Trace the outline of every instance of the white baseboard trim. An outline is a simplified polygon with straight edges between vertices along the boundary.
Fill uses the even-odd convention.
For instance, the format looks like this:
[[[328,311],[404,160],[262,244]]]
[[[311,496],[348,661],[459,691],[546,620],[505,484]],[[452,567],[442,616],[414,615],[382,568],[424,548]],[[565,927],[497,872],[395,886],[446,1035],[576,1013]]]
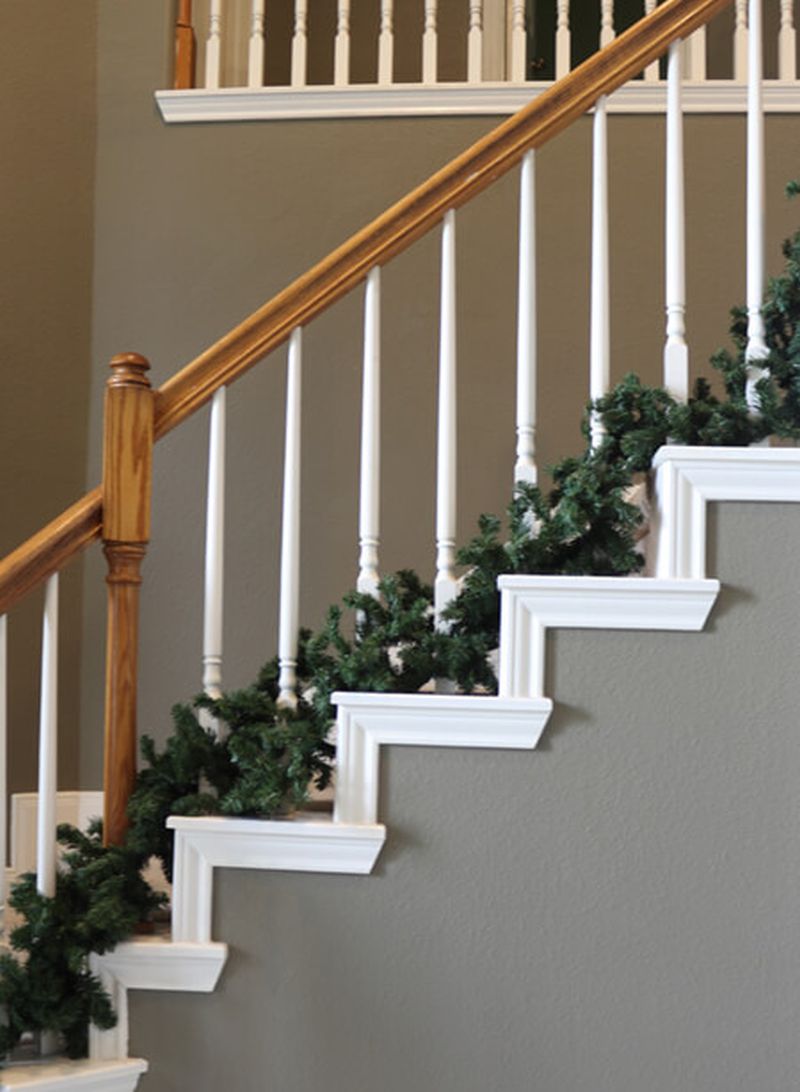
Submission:
[[[552,628],[675,631],[697,631],[702,629],[719,591],[719,582],[715,580],[657,580],[645,577],[501,576],[498,582],[501,593],[501,622],[499,687],[501,695],[512,697],[542,696],[545,684],[546,632]]]
[[[336,692],[331,699],[338,706],[336,777],[334,821],[343,823],[368,824],[376,822],[378,813],[379,749],[384,744],[468,748],[535,748],[552,710],[552,704],[548,699],[512,700],[487,696],[421,694],[350,693]]]
[[[61,1061],[42,1065],[11,1067],[0,1072],[0,1092],[11,1092],[15,1090],[36,1090],[40,1092],[110,1092],[133,1092],[141,1075],[147,1071],[147,1062],[142,1059],[127,1059],[123,1061],[77,1061],[73,1062]]]
[[[213,869],[218,867],[365,875],[372,870],[385,840],[386,829],[380,824],[354,825],[307,819],[261,820],[215,817],[173,817],[168,820],[168,826],[175,831],[174,872],[172,915],[172,934],[175,941],[203,943],[210,942],[213,895]]]
[[[760,448],[756,447],[702,448],[687,446],[664,446],[656,454],[653,464],[656,474],[657,513],[655,541],[656,555],[652,566],[657,576],[666,579],[703,577],[706,571],[706,507],[710,501],[800,502],[800,448]]]
[[[331,86],[201,89],[155,91],[155,99],[165,123],[183,123],[379,117],[511,115],[553,85],[545,81],[516,84],[503,82],[472,85],[465,83],[415,84]],[[686,113],[715,114],[746,113],[747,85],[733,80],[711,80],[700,83],[686,82],[683,87],[683,108]],[[666,82],[632,81],[609,96],[608,112],[624,114],[658,114],[666,112]],[[763,86],[764,106],[766,113],[800,113],[799,83],[769,80]]]

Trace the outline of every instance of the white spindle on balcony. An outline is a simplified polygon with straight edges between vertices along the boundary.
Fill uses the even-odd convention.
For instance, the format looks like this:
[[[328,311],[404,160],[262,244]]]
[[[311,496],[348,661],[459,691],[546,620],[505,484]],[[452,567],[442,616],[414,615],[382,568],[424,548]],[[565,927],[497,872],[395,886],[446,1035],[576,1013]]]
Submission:
[[[221,697],[222,690],[224,575],[225,466],[226,426],[226,390],[223,386],[216,392],[212,402],[210,418],[205,553],[203,650],[203,677],[202,682],[204,693],[213,698]]]
[[[748,63],[748,53],[747,0],[736,0],[735,5],[734,50],[734,79],[743,83],[747,77]]]
[[[248,86],[252,88],[264,86],[265,32],[265,0],[252,0],[251,26],[250,31],[248,63]]]
[[[307,66],[308,0],[295,0],[294,17],[294,26],[292,42],[291,73],[291,86],[296,87],[305,87],[307,80]]]
[[[455,212],[451,210],[445,214],[442,231],[440,333],[439,352],[437,447],[436,551],[435,612],[437,623],[441,625],[441,614],[456,594],[457,586],[455,568],[456,528],[457,421],[456,414],[456,285]]]
[[[433,84],[437,82],[438,59],[437,0],[424,0],[424,25],[422,43],[422,83],[427,84]]]
[[[657,60],[647,66],[644,72],[644,79],[649,82],[658,81],[660,75],[659,70],[659,64]],[[645,0],[644,10],[645,16],[650,14],[656,9],[656,0]]]
[[[794,81],[797,75],[796,66],[796,33],[794,23],[793,0],[781,0],[781,17],[779,37],[779,79],[787,81]]]
[[[205,62],[205,88],[210,89],[216,89],[220,87],[221,69],[222,37],[222,0],[211,0],[209,12],[209,23]]]
[[[519,262],[517,331],[517,363],[516,458],[514,477],[516,482],[537,483],[537,473],[535,454],[536,422],[537,356],[536,236],[535,195],[535,152],[531,150],[523,156],[520,179]]]
[[[338,0],[337,15],[337,26],[335,44],[334,80],[335,86],[344,86],[350,83],[350,14],[351,0]]]
[[[704,25],[693,33],[686,42],[686,65],[687,77],[690,81],[697,82],[706,81],[706,29]]]
[[[468,60],[468,73],[467,78],[469,83],[479,83],[482,79],[483,33],[483,5],[482,0],[469,0]]]
[[[45,590],[42,638],[37,811],[37,863],[36,867],[37,891],[50,898],[55,894],[56,876],[56,810],[57,788],[58,653],[59,576],[55,574],[48,579]]]
[[[360,480],[359,537],[360,554],[357,591],[377,596],[379,579],[380,507],[380,267],[374,267],[367,276],[365,299]]]
[[[751,409],[757,409],[756,383],[764,372],[758,363],[768,355],[762,309],[765,280],[765,164],[762,69],[762,0],[749,0],[748,59],[747,168],[747,273],[746,294],[748,315],[746,357],[748,363],[747,400]]]
[[[557,0],[556,51],[556,66],[555,73],[558,80],[569,73],[571,66],[571,41],[569,0]]]
[[[300,513],[301,491],[301,407],[302,371],[302,330],[298,327],[292,333],[289,344],[287,373],[286,418],[282,516],[278,653],[279,657],[279,703],[292,708],[297,704],[297,664],[299,621]]]
[[[607,100],[604,95],[596,102],[593,123],[592,222],[590,329],[590,396],[593,401],[608,392],[610,377],[610,321],[608,187],[607,128]],[[599,421],[595,417],[591,422],[591,442],[596,447],[603,435]]]
[[[6,894],[6,875],[8,839],[7,834],[7,787],[8,721],[8,661],[7,638],[7,616],[3,614],[0,618],[0,913],[4,910]]]
[[[523,82],[526,78],[526,66],[527,46],[525,0],[511,0],[511,26],[510,30],[511,46],[511,82]]]
[[[686,401],[689,391],[689,372],[688,349],[685,337],[685,311],[686,303],[683,129],[682,89],[682,50],[680,41],[670,45],[668,60],[666,159],[666,214],[665,237],[666,269],[666,340],[664,352],[663,381],[665,388],[677,399]]]
[[[613,0],[601,0],[601,16],[600,39],[600,47],[603,48],[612,42],[615,36],[614,23],[614,4]]]
[[[391,84],[393,80],[394,50],[394,0],[381,0],[380,17],[380,27],[378,47],[378,83],[385,85]]]

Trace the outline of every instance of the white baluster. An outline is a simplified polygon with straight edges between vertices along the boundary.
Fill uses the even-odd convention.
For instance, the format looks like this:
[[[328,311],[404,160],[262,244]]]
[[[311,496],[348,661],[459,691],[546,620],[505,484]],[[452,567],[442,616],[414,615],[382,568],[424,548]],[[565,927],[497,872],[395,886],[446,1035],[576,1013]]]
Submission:
[[[424,25],[422,45],[422,84],[434,84],[437,80],[437,71],[438,65],[437,61],[438,43],[437,20],[437,0],[425,0],[424,7]]]
[[[757,362],[768,356],[762,310],[765,275],[765,181],[762,64],[762,13],[761,0],[749,0],[747,154],[747,277],[746,292],[748,313],[746,359],[748,363],[747,400],[751,410],[757,410],[758,402],[755,385],[764,372]]]
[[[660,77],[659,64],[657,60],[646,66],[644,73],[644,79],[649,82],[652,81],[658,81]],[[645,5],[644,10],[646,16],[650,14],[656,9],[656,0],[645,0]]]
[[[703,82],[706,78],[706,27],[702,26],[691,35],[686,42],[687,66],[687,78],[693,82]]]
[[[748,55],[747,0],[736,0],[735,7],[734,52],[734,79],[743,83],[747,77]]]
[[[223,618],[224,592],[224,563],[226,392],[224,386],[215,393],[212,403],[209,430],[208,484],[206,518],[203,653],[203,688],[205,695],[218,699],[222,693]],[[208,727],[218,728],[212,718],[208,718]]]
[[[663,382],[666,389],[678,400],[687,401],[689,391],[689,372],[688,349],[685,337],[685,306],[686,302],[683,132],[682,95],[682,51],[680,41],[670,45],[668,57],[667,113],[666,136],[666,226],[665,230],[666,264],[666,340],[663,365]]]
[[[556,67],[555,71],[556,79],[560,79],[569,73],[571,66],[571,35],[569,17],[570,9],[569,0],[557,0],[556,53]]]
[[[364,347],[362,402],[360,484],[359,533],[360,556],[357,588],[359,592],[377,596],[379,579],[378,556],[380,528],[380,267],[375,267],[368,273],[365,294]]]
[[[511,5],[511,82],[524,82],[526,78],[527,37],[526,32],[525,0],[512,0]]]
[[[381,10],[378,55],[378,84],[391,84],[393,79],[394,34],[393,27],[393,0],[381,0]]]
[[[436,572],[434,588],[434,601],[437,624],[442,627],[442,613],[456,593],[457,586],[455,570],[456,526],[457,421],[456,414],[456,281],[455,212],[451,210],[445,214],[442,232],[440,339],[439,350],[438,409],[437,435]]]
[[[0,913],[5,910],[7,851],[7,763],[8,691],[7,616],[3,614],[0,618]]]
[[[58,631],[59,581],[58,574],[54,574],[46,581],[42,647],[39,741],[39,763],[37,809],[37,891],[48,897],[54,896],[56,881],[56,827],[57,771]]]
[[[536,239],[535,216],[535,152],[531,149],[523,156],[520,179],[519,266],[517,332],[517,406],[516,419],[517,437],[514,482],[537,483],[537,471],[535,459],[537,357]]]
[[[222,0],[211,0],[209,16],[209,31],[206,46],[205,71],[205,85],[207,89],[216,89],[220,87],[221,67],[222,21]]]
[[[482,78],[483,32],[483,5],[482,0],[469,0],[468,62],[468,83],[479,83]]]
[[[779,36],[779,79],[786,81],[794,81],[796,77],[796,34],[794,23],[793,4],[792,0],[781,0],[781,20]]]
[[[337,29],[335,43],[334,81],[336,86],[347,86],[350,81],[350,0],[338,0],[337,19]]]
[[[295,0],[295,11],[291,66],[291,87],[305,87],[307,77],[307,0]]]
[[[302,329],[298,327],[291,334],[288,353],[282,520],[280,577],[279,634],[278,643],[279,665],[279,703],[293,709],[297,703],[297,663],[299,620],[300,509],[301,457]]]
[[[614,25],[614,5],[613,0],[601,0],[601,16],[600,39],[600,47],[603,48],[612,42],[615,36]]]
[[[590,397],[594,401],[608,392],[610,378],[610,305],[609,282],[608,197],[607,128],[607,100],[604,95],[596,103],[593,122],[592,238],[591,275],[590,355]],[[602,437],[602,427],[594,416],[591,422],[591,445],[596,447]]]
[[[253,0],[252,9],[248,64],[248,86],[252,88],[264,86],[265,30],[265,0]]]

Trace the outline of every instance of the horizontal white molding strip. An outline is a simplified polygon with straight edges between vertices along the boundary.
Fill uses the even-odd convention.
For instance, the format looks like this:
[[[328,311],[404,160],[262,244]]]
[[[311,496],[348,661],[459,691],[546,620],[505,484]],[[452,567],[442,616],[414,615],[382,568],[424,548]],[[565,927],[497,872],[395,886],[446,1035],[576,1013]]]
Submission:
[[[93,1061],[59,1062],[37,1066],[11,1067],[0,1072],[0,1092],[10,1092],[14,1090],[36,1090],[40,1092],[78,1092],[82,1090],[89,1092],[132,1092],[136,1087],[140,1076],[148,1070],[147,1062],[141,1059],[127,1059],[122,1061],[102,1062]]]
[[[379,748],[385,744],[442,747],[507,749],[512,748],[531,749],[536,746],[552,710],[552,702],[543,698],[522,700],[470,695],[351,693],[335,692],[331,700],[338,706],[335,821],[346,823],[375,823],[378,810],[379,772]]]
[[[211,942],[204,944],[174,941],[167,937],[143,936],[120,944],[110,953],[98,958],[98,965],[111,973],[126,989],[139,989],[196,992],[213,992],[227,957],[227,944]]]
[[[719,590],[718,580],[660,580],[644,577],[501,576],[498,583],[501,593],[500,694],[515,697],[543,694],[545,678],[546,631],[551,628],[564,628],[671,631],[698,631],[703,628]]]
[[[706,572],[706,505],[710,501],[800,502],[800,448],[702,448],[687,446],[665,446],[657,452],[653,463],[656,473],[657,515],[656,555],[653,567],[658,577],[666,579],[699,577]]]
[[[172,933],[174,941],[208,943],[211,937],[213,869],[219,867],[366,875],[372,870],[385,840],[386,832],[382,825],[356,826],[300,819],[278,820],[261,820],[218,817],[173,817],[169,818],[168,825],[175,833]]]
[[[431,86],[416,84],[331,86],[170,90],[155,91],[155,98],[166,123],[216,122],[326,118],[476,115],[501,115],[514,113],[552,85],[548,83],[513,84],[492,82],[474,86],[465,83],[443,83]],[[730,79],[683,84],[683,112],[699,114],[746,113],[746,85]],[[645,114],[666,112],[666,84],[633,81],[608,98],[608,113]],[[769,80],[764,83],[764,108],[767,113],[800,113],[800,83]]]

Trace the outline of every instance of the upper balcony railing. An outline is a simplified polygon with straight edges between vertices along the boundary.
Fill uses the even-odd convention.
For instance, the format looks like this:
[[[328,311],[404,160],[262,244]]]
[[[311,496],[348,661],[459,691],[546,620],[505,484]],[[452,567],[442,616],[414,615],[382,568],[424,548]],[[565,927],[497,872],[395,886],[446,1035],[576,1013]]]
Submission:
[[[168,122],[287,118],[512,113],[657,6],[657,0],[403,0],[195,0],[181,0],[176,36],[175,90],[156,93],[162,114]],[[747,0],[741,0],[684,43],[685,110],[689,112],[745,112],[748,35]],[[795,112],[800,108],[797,92],[796,0],[766,0],[763,54],[766,111]],[[656,61],[609,101],[609,110],[627,113],[666,111],[666,66]]]

